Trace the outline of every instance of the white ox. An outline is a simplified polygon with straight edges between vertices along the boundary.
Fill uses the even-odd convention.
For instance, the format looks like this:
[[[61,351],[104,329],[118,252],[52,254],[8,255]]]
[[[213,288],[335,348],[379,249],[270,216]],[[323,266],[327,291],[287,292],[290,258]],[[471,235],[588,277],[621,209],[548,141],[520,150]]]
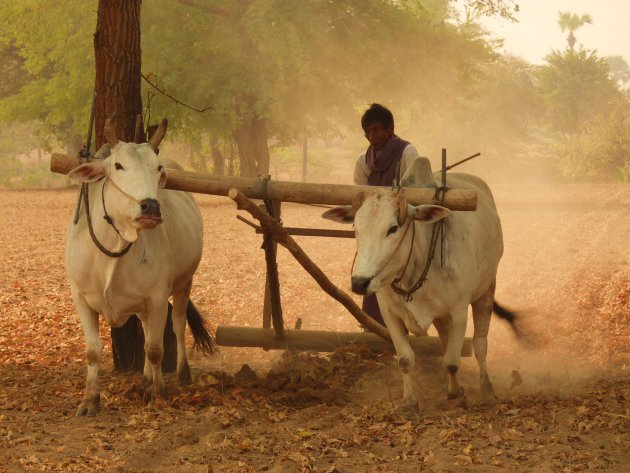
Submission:
[[[187,317],[196,342],[207,351],[211,351],[214,343],[199,314],[189,302],[193,275],[200,261],[202,250],[202,221],[200,213],[191,195],[182,192],[162,190],[167,180],[166,169],[155,153],[166,132],[167,123],[164,119],[150,142],[142,144],[119,142],[108,119],[104,132],[112,154],[105,159],[81,165],[72,170],[67,176],[85,183],[89,192],[89,215],[92,229],[89,228],[85,205],[79,223],[69,225],[66,249],[66,265],[70,280],[72,296],[82,325],[86,342],[87,380],[85,393],[76,415],[95,415],[99,408],[100,397],[97,379],[102,350],[99,335],[98,318],[100,313],[112,327],[121,327],[134,312],[141,320],[145,336],[145,353],[144,380],[149,386],[148,393],[152,398],[163,394],[164,384],[161,369],[164,330],[167,317],[169,295],[173,297],[173,328],[177,341],[177,373],[180,384],[190,384],[191,378],[185,347],[185,329]]]
[[[403,379],[403,407],[417,408],[417,399],[412,378],[415,356],[407,338],[407,331],[423,336],[431,324],[436,326],[444,347],[443,363],[448,375],[448,398],[453,399],[464,395],[457,374],[466,330],[468,305],[472,305],[474,326],[473,347],[480,370],[482,391],[489,395],[494,395],[487,371],[487,336],[493,307],[498,315],[512,322],[514,315],[494,303],[495,281],[498,264],[503,252],[502,230],[491,191],[481,179],[471,175],[454,173],[447,176],[447,186],[462,189],[474,189],[477,193],[477,210],[469,212],[453,212],[438,205],[422,205],[415,207],[407,204],[402,194],[383,189],[367,195],[361,193],[355,198],[353,206],[339,207],[324,213],[322,217],[344,223],[354,222],[357,248],[356,258],[351,280],[353,292],[360,294],[376,294],[383,318],[393,341]],[[390,286],[399,277],[398,287],[408,290],[418,281],[428,257],[433,225],[428,225],[445,218],[444,235],[444,264],[441,266],[441,244],[438,238],[435,255],[425,283],[407,300]],[[417,158],[410,167],[402,181],[408,185],[420,187],[434,186],[426,158]]]

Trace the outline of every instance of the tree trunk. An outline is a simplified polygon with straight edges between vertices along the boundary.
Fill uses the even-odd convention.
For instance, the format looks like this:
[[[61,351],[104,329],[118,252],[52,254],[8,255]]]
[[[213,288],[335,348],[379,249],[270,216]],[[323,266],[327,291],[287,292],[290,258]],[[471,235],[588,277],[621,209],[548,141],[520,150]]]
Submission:
[[[269,153],[267,141],[267,133],[265,121],[256,115],[241,122],[234,133],[234,137],[237,143],[240,162],[240,175],[246,177],[267,176],[269,173]]]
[[[224,156],[227,156],[228,165],[227,174],[229,176],[234,176],[234,163],[235,149],[235,145],[233,140],[226,140],[224,143]]]
[[[209,140],[212,154],[213,164],[213,175],[223,176],[225,173],[225,157],[220,148],[218,139],[215,136],[211,135]]]
[[[307,138],[305,135],[303,139],[302,154],[302,177],[301,182],[305,183],[307,179],[308,154],[308,143]]]
[[[114,124],[117,136],[121,141],[133,141],[134,136],[136,116],[142,113],[141,84],[140,10],[142,0],[99,0],[97,26],[94,39],[96,70],[96,107],[95,120],[97,149],[104,143],[103,130],[106,119],[115,114]],[[144,131],[141,137],[144,142]]]
[[[117,136],[121,141],[132,142],[134,138],[136,118],[138,114],[142,115],[141,81],[140,13],[142,0],[99,0],[97,24],[94,40],[96,71],[95,89],[96,93],[95,128],[97,150],[106,142],[103,135],[105,120],[115,114],[113,122]],[[142,371],[144,364],[144,340],[141,323],[136,316],[132,316],[122,328],[112,329],[112,344],[115,368],[121,370],[128,369]],[[176,363],[176,356],[172,347],[176,344],[171,322],[168,322],[164,337],[164,347],[163,369],[169,367],[172,372]],[[141,132],[141,141],[145,141],[144,131]]]

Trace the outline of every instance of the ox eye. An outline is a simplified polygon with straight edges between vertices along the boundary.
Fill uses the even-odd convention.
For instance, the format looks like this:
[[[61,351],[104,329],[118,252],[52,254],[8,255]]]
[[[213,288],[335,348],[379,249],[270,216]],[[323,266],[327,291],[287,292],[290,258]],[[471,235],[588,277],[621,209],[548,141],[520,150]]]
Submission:
[[[115,165],[115,169],[118,170],[124,170],[124,168],[120,163],[116,162]]]
[[[159,165],[157,169],[158,171],[162,171],[163,170],[163,166],[161,165]]]
[[[388,229],[387,236],[391,235],[392,234],[396,233],[399,227],[397,225],[393,225]]]

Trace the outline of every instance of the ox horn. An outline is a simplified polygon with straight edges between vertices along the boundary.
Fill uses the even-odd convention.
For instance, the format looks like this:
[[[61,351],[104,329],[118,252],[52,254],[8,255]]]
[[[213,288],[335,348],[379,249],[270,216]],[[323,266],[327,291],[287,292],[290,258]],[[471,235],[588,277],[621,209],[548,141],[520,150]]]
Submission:
[[[168,119],[164,118],[151,138],[150,137],[149,143],[153,150],[157,153],[158,148],[166,133],[168,125]]]
[[[103,133],[107,143],[108,143],[111,151],[118,144],[119,140],[117,139],[115,130],[111,118],[107,118],[105,122],[104,129]]]
[[[365,192],[361,191],[355,195],[352,201],[352,207],[356,213],[359,209],[362,205],[366,197],[366,196]]]
[[[142,115],[138,114],[136,117],[135,127],[134,134],[134,143],[140,143],[142,130]]]
[[[398,216],[398,221],[399,227],[403,225],[407,218],[407,202],[402,191],[400,191],[397,196],[397,200],[399,209]]]

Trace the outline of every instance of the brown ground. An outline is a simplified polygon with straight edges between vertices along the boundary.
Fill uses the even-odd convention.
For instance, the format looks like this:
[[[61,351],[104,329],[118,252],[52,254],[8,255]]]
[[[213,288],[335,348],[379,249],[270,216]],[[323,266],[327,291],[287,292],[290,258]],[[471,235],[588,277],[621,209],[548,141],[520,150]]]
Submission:
[[[497,186],[495,192],[504,227],[506,250],[500,269],[497,299],[512,309],[522,309],[539,345],[534,351],[520,348],[500,320],[495,321],[491,330],[489,368],[500,402],[492,407],[481,403],[477,388],[477,371],[474,359],[464,359],[462,370],[469,401],[466,407],[445,404],[445,381],[437,360],[422,360],[417,377],[424,407],[417,415],[400,414],[401,382],[390,356],[354,349],[325,356],[224,348],[212,360],[193,355],[194,386],[178,389],[173,374],[166,377],[170,398],[150,407],[143,404],[135,389],[140,375],[113,373],[107,330],[104,326],[105,362],[101,372],[103,407],[97,418],[74,418],[85,379],[82,333],[71,302],[63,264],[63,244],[66,225],[75,203],[75,191],[1,192],[0,288],[0,471],[276,472],[547,471],[630,471],[630,217],[630,187],[621,185]],[[205,221],[205,252],[192,297],[213,325],[260,325],[265,262],[258,235],[235,219],[235,205],[225,198],[199,197]],[[285,317],[289,327],[300,317],[305,329],[356,330],[355,321],[323,293],[283,249],[279,261]],[[354,241],[301,238],[307,252],[337,284],[347,287]],[[322,209],[285,204],[284,220],[290,226],[324,226],[317,216]]]

